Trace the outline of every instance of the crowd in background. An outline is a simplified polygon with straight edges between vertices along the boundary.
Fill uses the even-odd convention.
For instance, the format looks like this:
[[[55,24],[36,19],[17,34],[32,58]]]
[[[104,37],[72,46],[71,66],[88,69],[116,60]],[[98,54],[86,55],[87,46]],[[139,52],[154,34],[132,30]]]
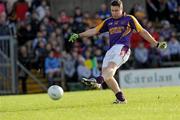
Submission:
[[[79,33],[90,28],[94,27],[110,16],[110,12],[106,4],[102,4],[99,11],[93,14],[87,12],[83,12],[79,6],[75,7],[73,16],[68,15],[65,10],[61,10],[56,18],[51,14],[50,7],[51,7],[47,0],[32,0],[31,4],[23,0],[18,0],[14,3],[13,0],[7,0],[6,2],[0,1],[0,36],[5,35],[9,35],[8,26],[12,24],[16,26],[16,32],[18,44],[18,59],[28,70],[34,69],[42,71],[42,74],[49,80],[49,85],[53,84],[53,80],[54,76],[60,76],[63,69],[63,71],[67,82],[74,82],[78,81],[83,77],[99,76],[103,58],[109,46],[108,45],[109,40],[107,32],[98,36],[94,36],[89,38],[82,38],[74,43],[68,43],[69,36],[74,32]],[[168,66],[174,64],[164,64],[167,63],[174,63],[180,61],[180,35],[179,37],[180,29],[180,0],[146,0],[146,7],[145,7],[139,3],[134,4],[131,10],[127,14],[131,14],[135,16],[143,27],[148,30],[157,41],[168,41],[168,48],[164,50],[160,50],[153,47],[136,33],[133,33],[131,39],[132,54],[129,60],[121,69],[153,68]],[[28,77],[22,73],[24,72],[19,72],[19,78],[25,79]]]

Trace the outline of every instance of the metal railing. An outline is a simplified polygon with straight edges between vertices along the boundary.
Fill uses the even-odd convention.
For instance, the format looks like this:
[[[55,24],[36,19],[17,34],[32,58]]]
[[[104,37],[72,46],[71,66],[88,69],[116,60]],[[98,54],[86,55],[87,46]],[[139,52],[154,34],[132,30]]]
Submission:
[[[38,84],[40,85],[40,86],[43,90],[47,90],[47,87],[38,79],[27,69],[17,60],[17,46],[16,39],[10,36],[0,36],[0,95],[11,94],[18,94],[18,80],[17,67],[19,67],[30,77]]]
[[[16,44],[16,40],[9,36],[1,36],[0,39],[0,94],[7,94],[14,93],[12,94],[18,93],[18,88],[17,90],[18,83],[16,74],[17,70],[16,62],[17,60],[17,56],[16,58],[17,53]]]

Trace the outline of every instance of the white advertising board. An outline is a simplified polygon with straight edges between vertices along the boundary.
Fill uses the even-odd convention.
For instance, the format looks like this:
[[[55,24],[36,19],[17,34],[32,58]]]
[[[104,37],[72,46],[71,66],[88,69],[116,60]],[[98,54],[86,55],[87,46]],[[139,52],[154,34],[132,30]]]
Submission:
[[[177,68],[169,68],[151,69],[147,69],[135,70],[131,70],[119,71],[119,82],[121,87],[126,88],[130,88],[147,87],[152,87],[169,86],[173,86],[180,85],[180,69],[179,67]]]

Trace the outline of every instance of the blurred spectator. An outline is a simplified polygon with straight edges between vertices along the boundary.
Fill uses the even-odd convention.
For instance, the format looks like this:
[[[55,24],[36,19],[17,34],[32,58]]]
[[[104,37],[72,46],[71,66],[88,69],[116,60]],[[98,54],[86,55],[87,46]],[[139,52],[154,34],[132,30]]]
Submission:
[[[49,10],[49,6],[47,4],[46,0],[41,0],[41,4],[36,8],[36,11],[38,15],[38,20],[40,21],[46,16],[46,12],[48,8]]]
[[[103,61],[104,56],[102,51],[103,50],[97,47],[95,50],[95,54],[94,52],[95,58],[97,59],[97,63],[100,67]]]
[[[74,20],[75,24],[79,24],[82,23],[83,19],[83,15],[81,11],[80,7],[76,7],[75,10],[74,16]]]
[[[54,78],[56,77],[60,77],[60,71],[61,65],[59,59],[58,59],[54,57],[53,58],[54,52],[52,51],[50,51],[48,56],[46,57],[45,62],[45,72],[48,79],[49,85],[50,86],[55,84],[55,82]]]
[[[31,24],[32,30],[35,35],[38,31],[39,27],[39,22],[37,13],[34,11],[33,11],[31,15],[31,20],[29,24]]]
[[[32,29],[32,28],[31,24],[26,24],[22,22],[21,26],[20,27],[17,32],[18,44],[19,46],[23,45],[27,42],[34,39],[36,35]]]
[[[156,21],[158,17],[159,1],[157,0],[146,0],[146,6],[148,17],[149,20],[152,21]]]
[[[41,1],[43,0],[32,0],[31,7],[31,11],[35,10],[35,9],[41,5]]]
[[[36,62],[35,60],[36,64],[36,67],[38,67],[38,69],[42,69],[43,71],[44,67],[44,62],[46,55],[46,47],[45,49],[46,44],[42,41],[41,40],[38,44],[36,49],[35,50],[35,56]]]
[[[174,33],[173,32],[169,42],[168,43],[168,47],[170,51],[171,60],[173,61],[177,61],[180,60],[180,44],[176,37],[176,34]]]
[[[63,10],[59,12],[59,15],[57,19],[57,22],[60,24],[68,23],[70,19],[71,18],[67,15],[65,10]]]
[[[46,30],[48,35],[52,33],[51,32],[55,31],[54,30],[54,28],[53,24],[48,17],[44,17],[41,23],[41,28],[42,26],[45,27],[45,31]]]
[[[47,43],[46,39],[44,38],[42,33],[40,31],[39,33],[38,31],[37,36],[33,41],[33,49],[36,49],[37,48],[39,43],[42,42],[45,44]]]
[[[64,41],[62,33],[62,30],[60,28],[56,28],[55,30],[56,36],[56,38],[58,42],[59,48],[60,46],[60,51],[63,51],[64,49]]]
[[[77,69],[78,75],[78,79],[81,80],[82,80],[83,77],[88,78],[92,75],[91,74],[90,68],[89,70],[86,66],[85,68],[84,61],[83,57],[80,57],[78,61],[79,63]]]
[[[160,66],[161,59],[158,51],[156,47],[152,46],[150,46],[150,48],[148,50],[148,54],[149,58],[148,56],[149,67],[154,68],[156,68]]]
[[[145,15],[146,17],[145,10],[142,4],[136,3],[135,3],[131,9],[130,12],[130,14],[136,16],[137,19],[141,21],[143,18],[144,20]]]
[[[167,3],[169,14],[171,14],[177,11],[177,8],[178,4],[177,0],[168,0]]]
[[[111,14],[107,7],[107,6],[104,2],[101,6],[101,7],[98,13],[99,17],[103,20],[104,20],[109,17],[111,16]]]
[[[165,41],[168,41],[170,37],[172,32],[173,32],[173,30],[169,22],[169,21],[166,20],[161,22],[162,27],[160,32],[160,36],[161,36],[165,38]]]
[[[176,26],[177,30],[177,32],[180,32],[180,6],[178,6],[177,10],[172,16],[171,14],[172,18],[172,23]]]
[[[145,68],[149,67],[148,62],[149,55],[148,57],[149,53],[148,55],[148,49],[144,47],[144,46],[143,42],[139,43],[139,45],[137,48],[136,47],[134,52],[136,64],[137,69],[138,68]]]
[[[64,55],[64,63],[63,61],[64,69],[65,77],[68,83],[69,82],[76,82],[77,81],[76,70],[76,63],[77,63],[76,59],[73,59],[73,58],[70,54],[66,53]]]
[[[92,50],[89,46],[85,51],[84,56],[85,59],[84,64],[87,69],[91,70],[93,68],[92,57],[92,53],[91,55]]]
[[[28,52],[26,46],[22,46],[19,51],[18,59],[21,64],[27,69],[30,70],[30,63],[31,59],[28,54]],[[19,68],[18,75],[19,80],[21,80],[22,89],[22,93],[25,94],[27,93],[27,83],[26,83],[28,76],[24,70]]]
[[[24,0],[18,0],[18,1],[14,3],[11,15],[12,15],[11,18],[12,16],[12,20],[19,21],[24,21],[25,19],[26,13],[28,12],[29,8],[28,3]]]
[[[3,11],[0,15],[0,36],[10,35],[10,31],[8,22],[6,22],[6,13],[4,12]]]
[[[87,26],[86,22],[83,17],[84,17],[84,16],[81,11],[80,7],[76,7],[75,9],[74,18],[74,23],[76,28],[75,31],[79,33],[83,31],[84,31]]]
[[[167,20],[168,18],[167,14],[168,12],[168,7],[166,3],[166,0],[159,0],[159,10],[158,15],[159,21],[163,20]]]

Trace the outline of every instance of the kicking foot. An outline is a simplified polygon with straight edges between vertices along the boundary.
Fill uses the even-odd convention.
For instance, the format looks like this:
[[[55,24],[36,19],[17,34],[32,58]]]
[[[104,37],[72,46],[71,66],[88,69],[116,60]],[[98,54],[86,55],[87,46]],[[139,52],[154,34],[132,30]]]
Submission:
[[[86,85],[87,86],[91,87],[92,88],[100,89],[101,87],[101,85],[97,83],[96,79],[94,78],[86,79],[88,78],[82,78],[82,83]]]

